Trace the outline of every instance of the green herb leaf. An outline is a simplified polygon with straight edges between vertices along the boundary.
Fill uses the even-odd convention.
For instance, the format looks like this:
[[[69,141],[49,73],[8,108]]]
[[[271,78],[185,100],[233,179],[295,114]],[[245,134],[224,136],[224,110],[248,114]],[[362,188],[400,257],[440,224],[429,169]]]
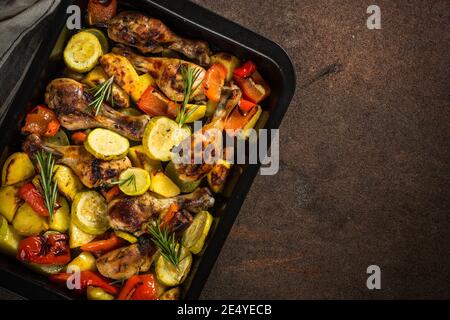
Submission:
[[[136,182],[136,178],[135,174],[133,174],[128,177],[129,178],[124,179],[120,179],[116,181],[111,182],[112,185],[117,185],[121,186],[125,185],[128,186],[132,184],[133,184],[135,191],[137,190]]]
[[[152,236],[152,240],[159,249],[162,256],[176,267],[177,267],[180,262],[181,250],[181,245],[176,241],[175,234],[170,232],[165,228],[161,228],[159,220],[154,223],[148,226],[148,233]]]
[[[110,78],[96,87],[89,90],[93,93],[95,99],[88,105],[93,108],[95,111],[95,116],[97,116],[101,109],[104,102],[108,100],[110,100],[113,107],[114,107],[114,101],[112,93],[112,89],[114,82],[114,75]]]
[[[44,202],[49,213],[51,220],[53,217],[55,205],[57,199],[58,191],[57,184],[53,180],[53,171],[55,163],[52,153],[48,153],[44,151],[39,151],[36,156],[38,164],[40,175],[40,181],[41,187],[43,191]]]
[[[192,68],[189,64],[181,66],[181,70],[183,83],[184,95],[184,99],[180,109],[180,111],[177,117],[177,121],[180,127],[184,125],[190,115],[194,113],[198,107],[197,106],[188,110],[188,104],[191,94],[196,91],[201,83],[196,83],[201,74],[202,70],[199,68]]]

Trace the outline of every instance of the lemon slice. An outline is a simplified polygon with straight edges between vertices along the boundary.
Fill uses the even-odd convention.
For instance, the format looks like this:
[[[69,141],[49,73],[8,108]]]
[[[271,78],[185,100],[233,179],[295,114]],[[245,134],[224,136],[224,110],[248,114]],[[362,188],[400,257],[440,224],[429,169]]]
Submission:
[[[119,187],[121,191],[127,195],[132,196],[136,196],[144,194],[149,188],[151,183],[150,175],[146,170],[139,168],[130,168],[125,170],[120,174],[119,179]]]
[[[124,158],[127,154],[129,149],[129,141],[125,138],[118,134],[110,130],[98,128],[89,133],[88,137],[84,143],[85,149],[95,157],[99,159],[106,160],[115,160]]]
[[[102,50],[103,54],[105,54],[109,52],[109,43],[107,38],[104,33],[100,30],[95,28],[88,28],[90,29],[85,29],[82,31],[90,33],[97,37],[101,45]]]
[[[79,229],[86,233],[93,235],[99,235],[105,232],[109,226],[107,216],[107,204],[105,199],[96,191],[85,191],[77,193],[74,199],[71,212],[73,221]]]
[[[179,266],[175,266],[169,261],[161,255],[159,257],[156,263],[156,275],[158,280],[164,285],[171,287],[176,286],[182,283],[186,278],[190,270],[192,262],[192,256],[190,252],[186,248],[182,247],[180,255],[180,261],[178,265]]]
[[[100,43],[97,37],[91,33],[83,31],[74,35],[69,41],[64,51],[64,60],[66,64],[71,70],[82,73],[86,72],[94,68],[97,63],[99,58],[102,54],[102,48]]]
[[[212,215],[206,211],[200,211],[194,218],[192,223],[185,231],[182,240],[183,245],[187,248],[194,254],[200,253],[204,245],[207,236],[211,227],[213,219]]]
[[[147,125],[143,137],[143,146],[145,151],[150,158],[154,160],[167,161],[171,159],[173,147],[178,145],[191,134],[190,129],[187,127],[180,128],[176,122],[166,117],[161,116],[152,118]]]

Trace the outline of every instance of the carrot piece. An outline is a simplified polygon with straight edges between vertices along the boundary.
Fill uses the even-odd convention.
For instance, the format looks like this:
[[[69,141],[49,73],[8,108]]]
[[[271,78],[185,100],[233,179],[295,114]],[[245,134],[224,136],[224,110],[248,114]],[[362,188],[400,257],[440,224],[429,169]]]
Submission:
[[[108,203],[112,201],[115,198],[121,193],[119,186],[115,185],[117,186],[115,186],[104,192],[102,192],[103,196],[104,196]]]
[[[109,239],[96,241],[86,244],[80,247],[81,251],[96,252],[100,252],[104,253],[120,247],[125,243],[123,239],[113,234]]]
[[[211,101],[215,102],[219,102],[222,88],[224,84],[227,74],[227,70],[222,64],[216,63],[211,66],[206,73],[204,78],[203,87],[206,95]]]
[[[72,134],[71,139],[74,144],[79,145],[83,144],[84,142],[87,138],[87,134],[81,131],[80,131]]]

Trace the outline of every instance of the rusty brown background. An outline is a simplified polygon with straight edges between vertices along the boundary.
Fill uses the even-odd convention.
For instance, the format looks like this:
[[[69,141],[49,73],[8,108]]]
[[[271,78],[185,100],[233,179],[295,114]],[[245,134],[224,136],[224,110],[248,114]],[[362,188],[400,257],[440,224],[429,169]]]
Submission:
[[[297,91],[282,124],[280,133],[281,171],[274,177],[257,177],[202,295],[203,299],[246,299],[387,298],[450,298],[450,197],[449,190],[450,76],[450,0],[423,1],[299,0],[194,0],[199,4],[281,44],[292,57],[297,73]],[[380,265],[382,272],[382,290],[372,292],[366,288],[366,268],[372,264]],[[382,14],[382,30],[367,30],[367,7],[372,4],[380,5]],[[0,297],[6,298],[14,295],[3,292]]]

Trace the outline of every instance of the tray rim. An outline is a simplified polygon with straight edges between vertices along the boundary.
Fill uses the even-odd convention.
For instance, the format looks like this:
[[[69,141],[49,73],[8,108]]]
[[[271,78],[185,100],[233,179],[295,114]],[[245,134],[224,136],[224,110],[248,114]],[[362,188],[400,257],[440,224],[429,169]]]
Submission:
[[[277,112],[271,112],[264,129],[278,129],[296,90],[296,76],[293,64],[288,54],[279,44],[205,8],[190,1],[152,0],[140,0],[144,2],[148,2],[169,14],[228,40],[245,49],[263,56],[278,68],[282,77],[290,86],[282,91],[276,104]],[[215,231],[202,255],[201,259],[184,299],[189,300],[198,299],[234,223],[259,169],[261,164],[247,165],[234,189]],[[19,88],[9,107],[16,105],[24,107],[30,96],[35,83],[47,65],[37,62],[42,61],[47,61],[59,35],[60,31],[64,26],[67,17],[66,8],[76,0],[69,0],[60,3],[50,19],[52,29],[57,30],[41,43]],[[9,290],[33,299],[72,299],[72,297],[50,283],[41,283],[32,279],[22,277],[17,273],[6,271],[0,264],[0,284]],[[13,117],[13,121],[4,121],[0,125],[1,129],[14,130],[15,123],[19,120]],[[12,111],[8,110],[5,118],[6,120]],[[268,147],[271,143],[271,138],[269,134]],[[5,276],[14,278],[5,281]],[[2,151],[6,146],[2,143],[1,147]],[[192,16],[194,11],[197,17]],[[24,92],[28,94],[20,94]]]

